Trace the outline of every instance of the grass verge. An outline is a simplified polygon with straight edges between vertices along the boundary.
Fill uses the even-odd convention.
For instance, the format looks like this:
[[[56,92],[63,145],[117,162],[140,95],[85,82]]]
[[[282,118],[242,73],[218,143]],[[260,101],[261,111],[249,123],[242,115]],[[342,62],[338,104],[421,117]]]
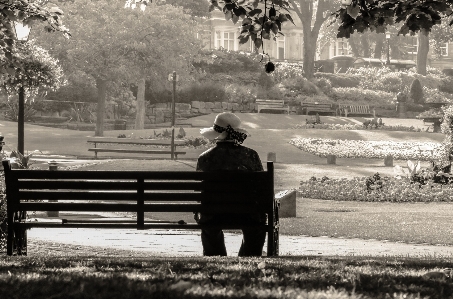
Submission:
[[[453,295],[453,286],[450,279],[441,273],[436,277],[428,277],[424,274],[433,271],[440,271],[453,266],[451,260],[413,259],[389,257],[385,258],[331,257],[282,257],[269,259],[257,258],[179,258],[141,258],[121,257],[109,258],[87,257],[36,257],[32,259],[26,257],[0,258],[0,290],[3,298],[94,298],[98,299],[109,298],[303,298],[448,298]]]

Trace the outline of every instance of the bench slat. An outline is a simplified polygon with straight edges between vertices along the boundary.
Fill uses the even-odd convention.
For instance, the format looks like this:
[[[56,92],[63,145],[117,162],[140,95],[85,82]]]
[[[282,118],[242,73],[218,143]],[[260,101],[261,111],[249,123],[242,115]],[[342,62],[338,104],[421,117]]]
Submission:
[[[171,150],[155,150],[135,149],[126,149],[106,148],[89,148],[88,151],[101,152],[107,152],[128,153],[137,153],[156,154],[171,154]],[[186,152],[180,151],[174,151],[174,154],[181,155],[186,154]]]
[[[140,211],[147,212],[198,212],[221,213],[251,213],[264,212],[270,210],[264,206],[266,205],[258,206],[255,204],[229,204],[207,205],[203,205],[200,203],[160,203],[146,204],[143,206],[143,210],[139,210],[137,204],[109,203],[62,203],[58,202],[46,203],[26,202],[28,203],[21,203],[17,208],[26,211],[65,211],[104,212],[136,212]]]
[[[60,191],[56,192],[48,191],[19,191],[16,196],[22,200],[71,200],[84,201],[88,200],[93,201],[136,201],[140,198],[139,193],[133,191],[129,192],[107,191],[98,190],[99,192],[75,191]],[[213,201],[236,202],[247,202],[252,199],[263,195],[263,192],[251,194],[245,193],[231,193],[227,192],[221,193],[197,193],[159,192],[143,193],[143,199],[146,201],[196,201],[209,200],[213,197]]]
[[[138,186],[136,181],[123,182],[121,181],[68,181],[46,180],[38,180],[36,181],[21,181],[20,186],[21,190],[30,189],[49,189],[53,190],[60,189],[64,189],[68,190],[71,189],[78,190],[76,189],[99,190],[137,190]],[[200,181],[188,182],[144,182],[144,190],[191,190],[200,189],[202,182]]]
[[[140,139],[118,138],[104,138],[101,137],[97,138],[90,138],[86,141],[89,143],[116,144],[147,145],[163,145],[170,146],[171,144],[171,140],[151,139]],[[186,144],[186,142],[182,140],[175,140],[174,143],[177,146],[181,146]]]
[[[135,181],[130,181],[126,182],[122,181],[69,181],[47,180],[23,180],[20,184],[20,190],[25,191],[32,189],[36,191],[65,190],[63,191],[89,190],[93,191],[98,190],[107,190],[111,192],[115,190],[137,190],[139,184]],[[217,192],[220,190],[226,190],[221,193],[239,192],[243,194],[246,193],[255,186],[259,186],[263,183],[260,181],[243,180],[245,181],[233,181],[211,182],[195,181],[191,182],[187,181],[171,182],[146,182],[142,185],[145,191],[157,191],[162,190],[169,191],[176,190],[180,191],[189,190],[201,190],[213,192]]]
[[[14,225],[15,227],[28,228],[40,228],[38,227],[47,228],[88,228],[111,229],[137,229],[137,223],[114,223],[116,224],[108,223],[65,223],[65,224],[54,222],[50,223],[34,222],[28,222],[26,223],[22,223],[19,225]],[[197,223],[190,223],[182,225],[178,224],[162,223],[145,223],[143,229],[186,229],[197,230],[207,228],[237,229],[248,228],[255,228],[262,227],[267,228],[267,226],[262,224],[252,225],[245,225],[241,224],[237,225],[232,224],[214,225],[208,225],[210,226],[195,224]]]
[[[165,180],[172,181],[185,180],[192,181],[196,180],[223,181],[230,181],[253,180],[258,181],[263,180],[267,181],[268,175],[266,171],[260,172],[206,172],[184,171],[120,171],[114,170],[110,171],[94,170],[76,170],[72,171],[60,170],[56,171],[42,170],[32,170],[21,169],[9,172],[9,179],[16,180],[20,178],[19,184],[24,180],[31,179],[77,180],[133,180],[138,179],[151,180]]]

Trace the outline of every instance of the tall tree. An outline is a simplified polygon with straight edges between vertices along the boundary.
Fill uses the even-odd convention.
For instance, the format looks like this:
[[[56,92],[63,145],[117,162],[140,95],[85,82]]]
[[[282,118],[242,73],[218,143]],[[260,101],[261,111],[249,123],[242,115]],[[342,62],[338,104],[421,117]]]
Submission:
[[[81,0],[74,3],[69,2],[62,4],[62,8],[67,12],[66,23],[72,30],[73,37],[69,40],[64,40],[55,35],[49,35],[44,44],[52,46],[52,52],[56,52],[66,69],[72,69],[81,70],[94,78],[98,92],[97,118],[95,136],[103,136],[105,105],[109,82],[138,83],[140,79],[157,80],[165,80],[173,65],[178,65],[187,58],[183,54],[192,50],[197,44],[191,24],[190,16],[184,14],[182,8],[167,5],[157,6],[144,11],[137,9],[133,10],[124,8],[124,3],[114,2],[103,0]],[[140,103],[138,108],[143,107],[143,100],[139,99]],[[139,123],[143,124],[142,114]],[[143,108],[138,113],[144,113]]]
[[[339,37],[348,37],[355,32],[362,32],[369,28],[373,31],[380,32],[384,32],[389,25],[396,24],[400,25],[398,33],[402,35],[411,34],[411,35],[418,34],[418,40],[419,46],[417,56],[417,72],[425,76],[429,46],[429,34],[434,25],[441,24],[442,16],[452,14],[453,0],[446,0],[442,1],[438,0],[423,1],[413,0],[400,1],[392,0],[352,0],[351,4],[342,8],[337,12],[337,16],[341,21],[338,34]],[[448,23],[451,27],[452,22]]]
[[[309,79],[313,77],[314,71],[314,62],[320,30],[323,24],[330,16],[324,12],[335,11],[335,3],[339,5],[338,1],[328,0],[289,0],[291,12],[299,18],[302,24],[303,30],[303,64],[304,76]]]
[[[26,25],[31,26],[39,22],[45,23],[44,29],[48,32],[58,31],[62,32],[67,38],[70,34],[69,31],[63,24],[61,17],[64,12],[54,5],[46,6],[44,1],[30,2],[26,0],[0,0],[0,57],[5,56],[4,63],[0,63],[0,73],[8,73],[10,69],[10,64],[13,60],[13,48],[16,41],[13,27],[12,26],[13,22],[21,22]],[[20,72],[21,65],[19,61],[14,62],[15,68]],[[39,2],[43,2],[43,4],[39,4]]]

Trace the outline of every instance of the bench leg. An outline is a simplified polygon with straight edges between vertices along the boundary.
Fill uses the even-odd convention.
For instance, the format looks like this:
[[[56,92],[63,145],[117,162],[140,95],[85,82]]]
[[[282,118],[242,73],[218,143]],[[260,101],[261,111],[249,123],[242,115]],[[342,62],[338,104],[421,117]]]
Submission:
[[[26,256],[27,254],[27,230],[24,228],[20,228],[22,227],[15,229],[14,236],[14,243],[17,254],[18,255],[22,255]]]
[[[7,226],[8,224],[7,233],[7,255],[9,256],[13,255],[14,234],[13,223],[13,219],[14,213],[12,212],[8,212],[7,215]]]

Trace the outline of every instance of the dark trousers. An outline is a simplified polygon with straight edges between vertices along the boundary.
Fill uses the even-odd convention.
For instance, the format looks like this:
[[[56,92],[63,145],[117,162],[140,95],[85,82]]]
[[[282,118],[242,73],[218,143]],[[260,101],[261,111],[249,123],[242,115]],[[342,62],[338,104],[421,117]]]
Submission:
[[[266,233],[263,229],[255,228],[248,228],[246,229],[242,229],[243,234],[243,238],[241,246],[239,251],[238,256],[261,256],[263,248],[265,241]],[[227,253],[224,240],[224,232],[220,229],[203,229],[201,233],[201,237],[203,248],[203,256],[227,256]]]

